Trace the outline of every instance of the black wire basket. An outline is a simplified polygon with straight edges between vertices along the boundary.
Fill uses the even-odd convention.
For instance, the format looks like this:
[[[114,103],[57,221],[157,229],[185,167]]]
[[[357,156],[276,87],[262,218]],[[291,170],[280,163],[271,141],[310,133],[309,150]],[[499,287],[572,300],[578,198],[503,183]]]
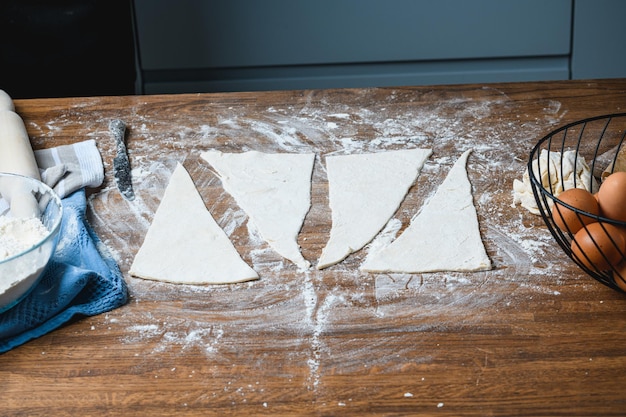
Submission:
[[[563,250],[579,267],[596,280],[619,292],[626,293],[625,284],[620,286],[620,278],[626,282],[626,274],[620,274],[614,266],[602,271],[590,265],[573,252],[572,247],[573,233],[569,230],[561,230],[554,221],[553,212],[555,205],[573,211],[580,220],[585,216],[601,223],[626,228],[626,222],[605,218],[598,214],[588,213],[559,200],[556,195],[565,188],[582,187],[593,193],[597,191],[603,176],[612,173],[619,154],[626,151],[625,139],[626,135],[626,112],[588,118],[562,126],[543,137],[531,151],[528,166],[529,179],[540,214],[552,235]],[[577,177],[569,177],[567,187],[564,172],[565,168],[571,168],[572,161],[565,158],[566,153],[574,157],[573,166],[586,165],[591,173],[582,185]],[[560,178],[555,183],[542,181],[542,175]],[[626,259],[624,252],[620,249],[622,259]],[[598,244],[594,241],[596,248],[600,250]]]

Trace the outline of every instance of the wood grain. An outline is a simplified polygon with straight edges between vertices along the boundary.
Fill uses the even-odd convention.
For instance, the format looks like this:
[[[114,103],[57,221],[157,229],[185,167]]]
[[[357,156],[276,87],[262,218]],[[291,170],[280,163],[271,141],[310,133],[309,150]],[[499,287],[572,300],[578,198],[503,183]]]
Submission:
[[[370,89],[16,100],[16,110],[24,119],[35,149],[95,138],[105,163],[106,179],[101,188],[90,191],[89,220],[118,261],[132,292],[128,305],[100,316],[83,318],[0,356],[0,399],[2,415],[284,415],[533,415],[623,415],[626,404],[626,297],[588,278],[561,253],[539,218],[512,204],[512,180],[521,178],[530,150],[538,139],[556,127],[586,117],[622,111],[626,109],[626,79]],[[315,263],[331,231],[323,157],[331,153],[377,151],[404,147],[432,147],[433,155],[395,216],[405,227],[463,150],[472,147],[468,170],[486,249],[494,264],[494,270],[480,273],[368,274],[357,272],[367,248],[328,270],[301,272],[275,254],[261,241],[199,153],[211,148],[235,152],[253,149],[270,152],[316,152],[311,208],[299,239],[304,256]],[[180,286],[137,279],[127,274],[177,161],[183,163],[192,176],[206,204],[244,258],[260,273],[258,282],[223,286]],[[111,169],[115,143],[108,133],[108,121],[114,118],[125,120],[137,199],[133,202],[124,201],[115,187]]]

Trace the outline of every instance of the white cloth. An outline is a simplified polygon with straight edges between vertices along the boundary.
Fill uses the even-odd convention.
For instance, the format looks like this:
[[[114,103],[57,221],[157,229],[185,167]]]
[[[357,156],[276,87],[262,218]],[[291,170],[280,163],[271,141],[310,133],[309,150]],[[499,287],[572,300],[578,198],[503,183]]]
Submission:
[[[52,188],[62,198],[83,187],[97,187],[101,185],[104,179],[104,169],[101,156],[96,146],[95,140],[91,139],[82,142],[34,151],[35,157],[40,170],[42,181]]]
[[[104,169],[102,159],[94,139],[71,144],[34,151],[35,156],[39,169],[42,181],[53,189],[59,196],[63,198],[84,187],[97,187],[101,185],[104,179]],[[7,201],[0,196],[0,213],[4,213],[9,207]]]

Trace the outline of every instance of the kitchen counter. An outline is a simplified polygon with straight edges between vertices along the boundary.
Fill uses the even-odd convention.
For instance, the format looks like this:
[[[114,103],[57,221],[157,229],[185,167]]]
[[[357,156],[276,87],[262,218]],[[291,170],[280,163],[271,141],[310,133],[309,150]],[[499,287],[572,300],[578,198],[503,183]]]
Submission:
[[[626,111],[626,79],[398,88],[16,100],[16,111],[23,117],[35,150],[95,138],[107,171],[104,185],[89,192],[88,220],[118,263],[129,286],[130,300],[125,306],[99,316],[83,318],[0,356],[0,408],[3,415],[292,415],[604,415],[623,415],[626,405],[626,296],[591,279],[572,263],[554,241],[540,218],[513,204],[512,181],[522,177],[531,148],[544,135],[561,125],[591,116]],[[467,166],[482,236],[494,269],[476,273],[374,274],[358,272],[367,247],[330,269],[300,271],[266,245],[199,153],[212,148],[224,151],[315,152],[311,208],[298,239],[304,256],[315,264],[328,237],[331,225],[324,165],[325,155],[429,147],[434,151],[395,216],[405,227],[464,150],[472,149]],[[206,205],[244,259],[260,276],[259,280],[235,285],[199,286],[167,284],[130,277],[127,272],[156,211],[172,171],[179,161],[188,169]],[[115,186],[112,169],[115,146],[107,125],[113,117],[126,121],[136,200],[125,201]]]

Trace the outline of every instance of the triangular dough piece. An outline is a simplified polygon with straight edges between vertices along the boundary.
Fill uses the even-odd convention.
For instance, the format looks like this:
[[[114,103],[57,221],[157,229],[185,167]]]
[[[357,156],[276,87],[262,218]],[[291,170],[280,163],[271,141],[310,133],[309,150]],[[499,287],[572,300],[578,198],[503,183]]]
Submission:
[[[393,242],[379,251],[368,255],[360,269],[369,272],[391,272],[414,273],[445,271],[478,271],[491,269],[491,262],[486,253],[480,234],[478,221],[471,191],[471,185],[467,176],[466,163],[470,151],[466,151],[456,162],[443,182],[432,197],[412,220],[408,228]]]
[[[432,149],[414,149],[410,150],[387,151],[376,153],[329,156],[325,159],[329,185],[329,199],[332,221],[330,236],[318,262],[317,269],[322,269],[337,263],[367,244],[378,234],[398,208],[405,197],[408,190],[415,181],[425,162],[432,153]]]
[[[142,245],[135,257],[129,274],[142,278],[175,283],[198,284],[217,284],[241,282],[259,278],[257,273],[244,262],[224,232],[215,221],[205,206],[190,176],[182,165],[178,164],[171,178]]]
[[[284,153],[272,154],[253,151],[241,153],[225,153],[214,150],[202,152],[201,157],[213,166],[221,179],[224,189],[232,195],[238,204],[247,214],[258,230],[260,234],[276,252],[292,262],[302,269],[310,268],[310,263],[303,258],[297,240],[300,231],[311,204],[311,179],[315,154],[292,154]]]

